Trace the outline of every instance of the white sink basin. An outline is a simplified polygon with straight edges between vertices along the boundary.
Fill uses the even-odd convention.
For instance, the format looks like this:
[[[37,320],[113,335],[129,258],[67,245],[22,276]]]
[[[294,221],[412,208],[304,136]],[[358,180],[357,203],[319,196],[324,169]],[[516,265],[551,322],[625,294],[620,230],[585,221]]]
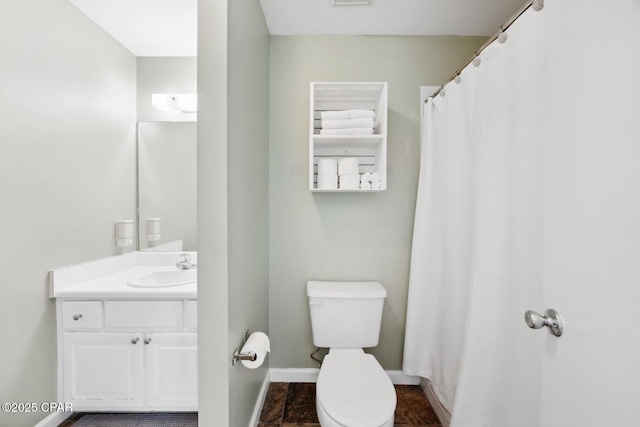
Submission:
[[[180,286],[197,282],[197,270],[191,269],[189,270],[159,271],[142,275],[132,278],[127,281],[127,284],[134,287],[147,287],[151,288],[166,287]]]

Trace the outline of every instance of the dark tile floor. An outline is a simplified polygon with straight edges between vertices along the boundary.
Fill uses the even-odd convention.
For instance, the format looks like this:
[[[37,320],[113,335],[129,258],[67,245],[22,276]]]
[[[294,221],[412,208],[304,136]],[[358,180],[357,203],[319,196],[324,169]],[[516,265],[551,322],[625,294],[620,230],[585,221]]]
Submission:
[[[259,427],[320,427],[316,413],[315,404],[315,383],[271,383],[269,387],[261,415]],[[420,386],[396,385],[397,402],[394,427],[441,427],[440,422]]]
[[[260,418],[259,427],[320,427],[316,414],[315,403],[315,383],[271,383],[269,387]],[[419,386],[401,385],[396,385],[397,402],[394,427],[442,427],[433,409]],[[58,427],[71,427],[83,416],[88,413],[75,413]]]
[[[153,425],[161,426],[170,425],[194,425],[194,422],[197,422],[197,413],[193,412],[182,412],[178,413],[165,413],[171,416],[159,421],[157,416],[163,413],[126,413],[141,416],[138,420],[129,420],[125,425],[133,425],[131,424],[148,426]],[[75,425],[84,417],[88,417],[94,420],[92,425],[106,426],[123,426],[123,421],[109,421],[109,415],[122,415],[117,413],[111,413],[79,412],[73,414],[67,419],[56,427],[71,427]],[[96,416],[106,419],[95,420]]]
[[[69,427],[74,425],[82,416],[86,415],[86,413],[78,412],[80,413],[74,413],[68,418],[60,424],[59,423],[58,427]]]

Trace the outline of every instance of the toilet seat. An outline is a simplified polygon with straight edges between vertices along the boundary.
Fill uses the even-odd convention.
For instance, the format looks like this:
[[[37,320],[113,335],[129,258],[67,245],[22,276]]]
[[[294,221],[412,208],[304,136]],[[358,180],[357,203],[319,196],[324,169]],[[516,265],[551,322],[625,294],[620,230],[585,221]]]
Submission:
[[[393,425],[393,418],[396,405],[396,396],[395,389],[390,379],[373,356],[365,353],[362,349],[332,349],[324,359],[319,375],[316,386],[317,405],[339,425],[347,427],[375,427]]]

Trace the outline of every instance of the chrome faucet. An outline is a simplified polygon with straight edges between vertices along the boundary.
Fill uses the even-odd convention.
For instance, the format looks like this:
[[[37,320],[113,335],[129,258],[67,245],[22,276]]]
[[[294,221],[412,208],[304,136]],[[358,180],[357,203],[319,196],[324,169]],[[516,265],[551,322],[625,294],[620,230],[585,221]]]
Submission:
[[[191,263],[191,258],[189,254],[187,253],[183,253],[178,256],[181,258],[176,264],[176,267],[181,270],[185,270],[190,269],[196,267],[196,264]]]

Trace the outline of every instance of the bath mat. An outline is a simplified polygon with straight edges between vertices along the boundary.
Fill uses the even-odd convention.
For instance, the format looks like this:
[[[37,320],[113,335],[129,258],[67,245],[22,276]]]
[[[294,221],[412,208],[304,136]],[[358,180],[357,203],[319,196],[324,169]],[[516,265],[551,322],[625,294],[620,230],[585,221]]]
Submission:
[[[198,413],[106,413],[104,414],[88,414],[83,416],[73,424],[73,427],[198,427]]]

